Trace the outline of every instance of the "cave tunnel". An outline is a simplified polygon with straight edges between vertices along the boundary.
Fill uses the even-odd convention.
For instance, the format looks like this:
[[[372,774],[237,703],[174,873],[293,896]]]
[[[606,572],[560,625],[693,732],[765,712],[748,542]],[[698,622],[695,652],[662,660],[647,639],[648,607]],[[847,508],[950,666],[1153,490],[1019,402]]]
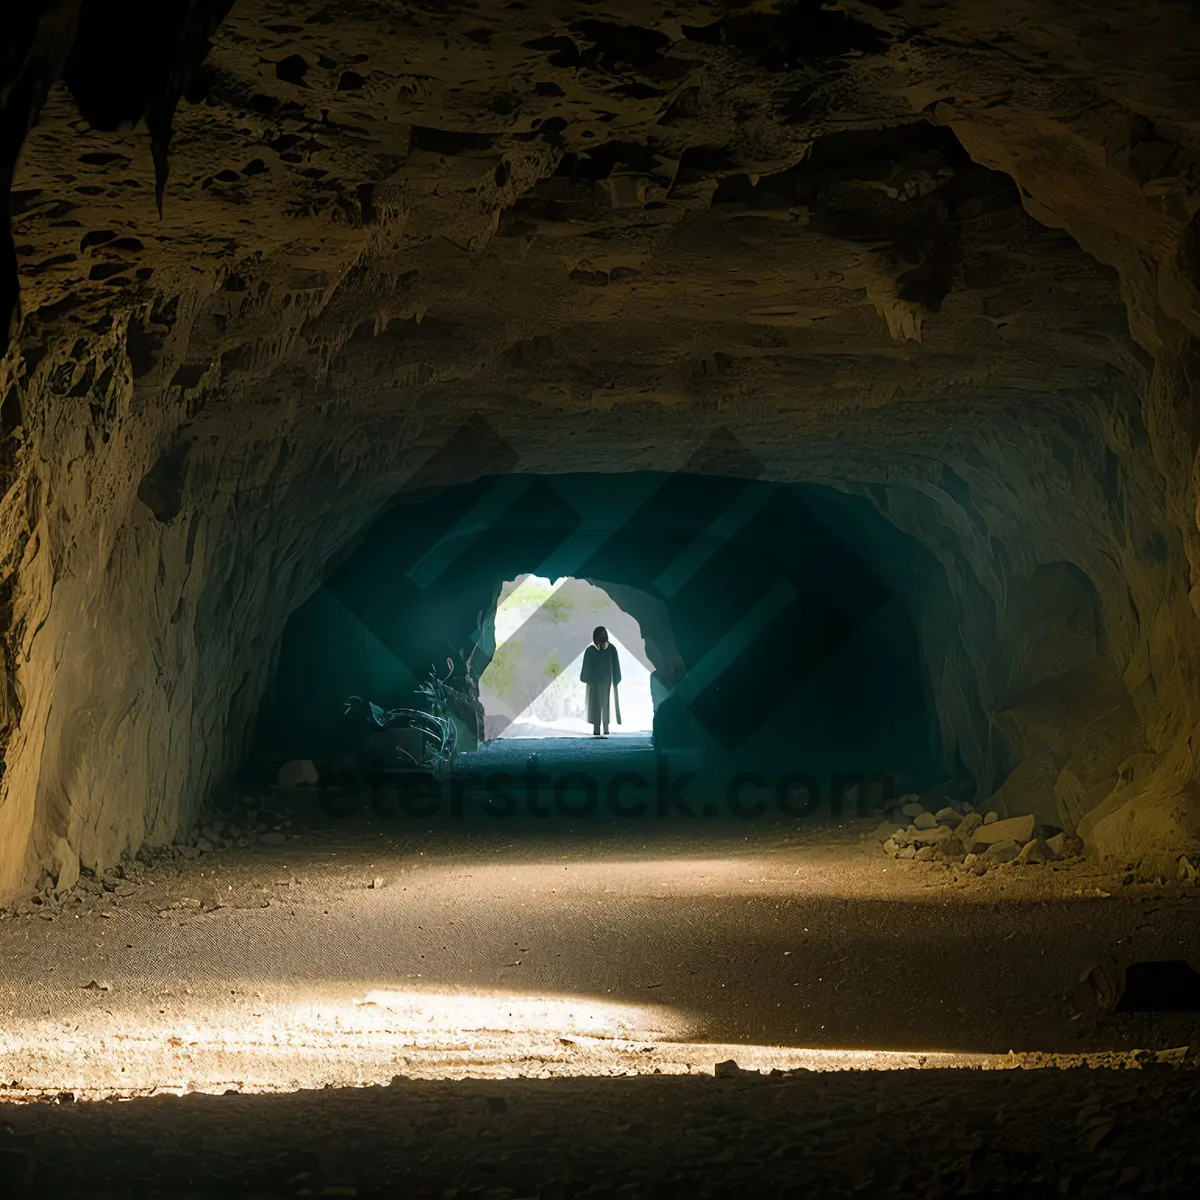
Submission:
[[[643,640],[654,700],[653,749],[698,767],[700,791],[720,790],[752,766],[778,779],[794,775],[803,794],[784,801],[792,817],[859,800],[847,795],[856,783],[875,780],[874,812],[885,799],[946,783],[964,795],[975,793],[974,780],[946,775],[928,671],[908,604],[916,599],[913,581],[936,574],[937,564],[914,539],[893,529],[867,501],[815,486],[774,484],[735,477],[639,472],[630,474],[485,477],[471,484],[401,496],[288,621],[248,766],[269,782],[283,760],[311,759],[317,777],[353,760],[368,728],[346,697],[369,695],[382,710],[413,706],[431,672],[462,689],[453,720],[464,767],[487,735],[486,714],[470,711],[495,650],[494,621],[503,581],[519,573],[585,580],[620,602]],[[592,638],[585,611],[570,624],[561,589],[549,597],[548,646],[562,660],[574,660]],[[595,746],[540,747],[566,770],[586,767],[595,757]],[[531,696],[545,685],[544,656],[529,665]]]
[[[431,5],[330,0],[34,0],[0,7],[0,789],[0,1196],[505,1196],[1192,1195],[1197,1170],[1188,1127],[1200,1077],[1200,154],[1194,81],[1200,21],[1186,0],[1107,6],[792,0]]]

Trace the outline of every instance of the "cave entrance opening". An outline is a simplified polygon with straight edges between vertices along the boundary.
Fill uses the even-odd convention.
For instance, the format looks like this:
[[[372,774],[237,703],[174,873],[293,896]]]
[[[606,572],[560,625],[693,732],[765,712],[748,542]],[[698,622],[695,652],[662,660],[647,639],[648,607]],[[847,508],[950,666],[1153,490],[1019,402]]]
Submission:
[[[604,626],[619,657],[621,677],[617,691],[620,721],[614,711],[610,729],[611,736],[646,740],[652,736],[655,705],[650,682],[653,672],[639,624],[602,588],[586,580],[569,577],[554,579],[525,573],[505,582],[490,622],[495,649],[478,682],[486,740],[570,738],[591,737],[593,730],[588,718],[584,683],[579,679],[583,656],[596,626]]]

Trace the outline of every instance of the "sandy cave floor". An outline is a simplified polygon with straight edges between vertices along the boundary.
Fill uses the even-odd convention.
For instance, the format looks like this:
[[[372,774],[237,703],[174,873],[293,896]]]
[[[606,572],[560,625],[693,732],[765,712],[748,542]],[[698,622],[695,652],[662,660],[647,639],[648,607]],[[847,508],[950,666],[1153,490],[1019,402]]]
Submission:
[[[1200,898],[1194,885],[1138,881],[1084,862],[999,870],[979,879],[936,865],[892,861],[868,839],[875,820],[780,823],[418,822],[360,814],[337,821],[303,806],[268,817],[282,843],[128,864],[122,889],[47,913],[0,919],[0,1079],[5,1085],[0,1168],[68,1193],[86,1179],[90,1194],[384,1194],[576,1195],[617,1189],[638,1195],[719,1194],[768,1176],[779,1194],[837,1194],[857,1168],[874,1173],[873,1194],[944,1194],[952,1179],[1055,1196],[1111,1169],[1100,1195],[1185,1178],[1189,1150],[1171,1124],[1193,1104],[1200,1081],[1181,1049],[1198,1041],[1198,1014],[1103,1015],[1081,978],[1102,957],[1200,959]],[[769,1074],[714,1078],[716,1063],[728,1061]],[[942,1066],[1049,1067],[1042,1070],[941,1070]]]

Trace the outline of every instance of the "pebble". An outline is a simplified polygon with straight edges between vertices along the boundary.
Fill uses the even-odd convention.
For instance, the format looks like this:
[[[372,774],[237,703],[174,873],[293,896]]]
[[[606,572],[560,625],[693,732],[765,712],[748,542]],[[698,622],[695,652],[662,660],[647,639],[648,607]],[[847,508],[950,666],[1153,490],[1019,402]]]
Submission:
[[[902,804],[899,811],[906,817],[914,818],[924,811],[924,806],[914,798],[910,801]]]
[[[916,861],[933,861],[936,854],[936,848],[930,843],[919,848],[913,856]]]
[[[999,819],[998,814],[994,811],[988,811],[983,819],[983,824],[990,824],[995,822]]]
[[[938,823],[934,815],[927,811],[922,811],[914,817],[913,822],[914,826],[919,830],[926,830],[935,828]]]
[[[960,814],[954,807],[946,806],[937,811],[934,815],[935,820],[939,823],[957,825],[960,821]]]

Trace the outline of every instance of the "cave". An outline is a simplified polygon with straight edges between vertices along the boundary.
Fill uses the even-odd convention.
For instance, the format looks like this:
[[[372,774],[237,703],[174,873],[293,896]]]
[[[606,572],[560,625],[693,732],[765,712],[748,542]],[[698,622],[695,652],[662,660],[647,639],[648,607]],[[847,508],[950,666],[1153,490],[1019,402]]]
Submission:
[[[270,0],[34,0],[0,16],[0,954],[0,1182],[15,1194],[516,1195],[828,1194],[1185,1194],[1196,1169],[1178,1126],[1197,1088],[1200,932],[1200,162],[1194,82],[1200,25],[1194,4],[949,6],[920,0],[686,0],[668,11],[637,3],[280,4]],[[600,625],[623,664],[609,737],[594,736],[582,663]]]

